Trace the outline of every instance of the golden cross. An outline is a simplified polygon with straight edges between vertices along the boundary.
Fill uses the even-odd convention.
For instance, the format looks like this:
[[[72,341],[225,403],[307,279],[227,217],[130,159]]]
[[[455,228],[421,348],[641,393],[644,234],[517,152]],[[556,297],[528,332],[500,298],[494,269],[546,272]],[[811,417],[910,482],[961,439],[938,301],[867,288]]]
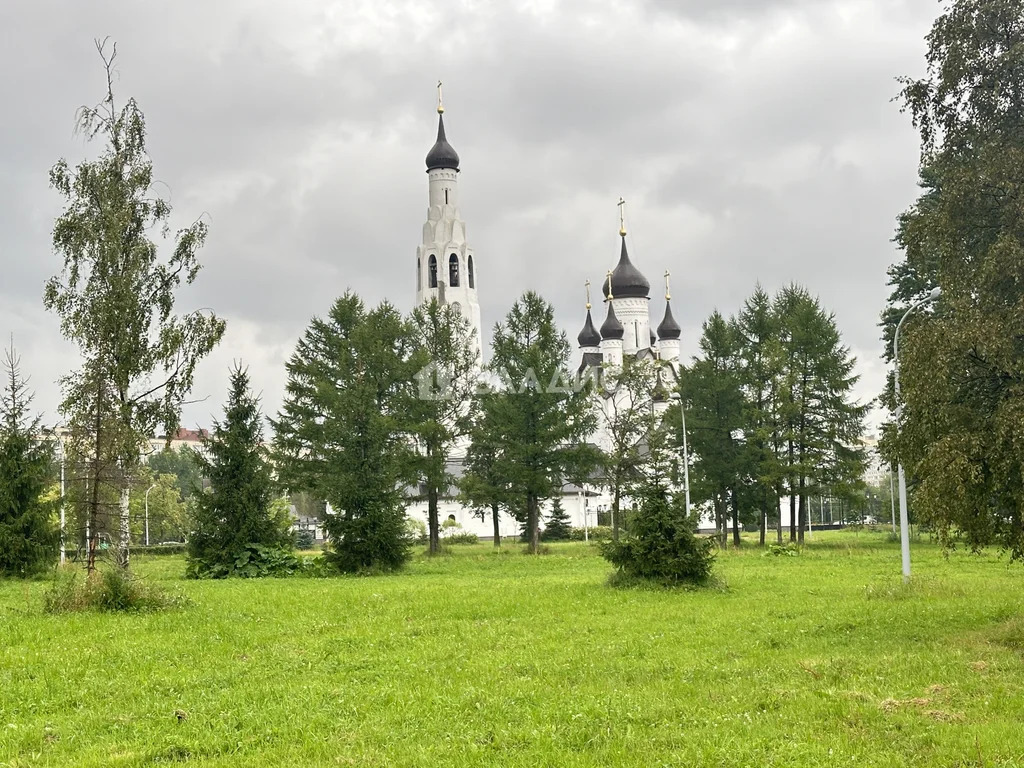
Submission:
[[[437,112],[442,115],[444,111],[442,100],[442,81],[439,80],[437,85],[438,97],[438,101]]]
[[[590,286],[591,284],[589,280],[586,280],[585,284],[586,294],[586,308],[588,311],[591,309]]]
[[[666,292],[665,296],[667,301],[670,300],[670,284],[669,280],[670,276],[670,271],[666,270],[664,275],[665,279]]]
[[[619,208],[620,222],[620,235],[624,236],[626,233],[624,222],[624,211],[626,202],[621,196],[617,204]]]
[[[612,271],[608,270],[606,274],[608,286],[608,299],[611,300],[614,298],[612,288]]]

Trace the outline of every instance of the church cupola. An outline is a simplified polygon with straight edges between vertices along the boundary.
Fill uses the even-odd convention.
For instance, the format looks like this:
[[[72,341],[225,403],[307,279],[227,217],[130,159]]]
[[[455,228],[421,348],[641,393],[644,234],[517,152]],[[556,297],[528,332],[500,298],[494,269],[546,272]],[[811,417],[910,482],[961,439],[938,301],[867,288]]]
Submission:
[[[459,156],[452,146],[447,142],[443,120],[443,107],[438,106],[439,117],[437,139],[435,143],[428,153],[425,160],[427,171],[439,169],[446,169],[459,170]]]
[[[600,332],[602,339],[622,341],[624,334],[624,327],[616,316],[613,304],[609,301],[607,317],[601,327]]]
[[[615,298],[623,299],[628,298],[649,298],[650,283],[630,260],[627,249],[624,229],[620,231],[621,237],[621,247],[619,261],[612,273],[610,285],[606,283],[604,290],[605,297],[610,299],[613,294]]]
[[[666,305],[664,317],[658,327],[658,348],[661,359],[667,362],[675,363],[679,360],[681,329],[674,317],[671,310],[670,271],[665,271],[665,291]]]
[[[580,349],[586,351],[595,350],[599,347],[601,340],[601,336],[594,325],[591,313],[590,290],[590,280],[585,282],[586,294],[586,318],[584,326],[577,338]]]

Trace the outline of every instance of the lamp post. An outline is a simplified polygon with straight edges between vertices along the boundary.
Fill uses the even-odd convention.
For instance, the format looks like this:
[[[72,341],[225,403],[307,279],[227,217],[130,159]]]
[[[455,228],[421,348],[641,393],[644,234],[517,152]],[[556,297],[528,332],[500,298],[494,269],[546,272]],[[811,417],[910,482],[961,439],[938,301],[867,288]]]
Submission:
[[[898,476],[900,519],[900,531],[903,583],[909,583],[910,575],[909,528],[905,472],[901,461],[898,461]],[[939,298],[942,292],[940,287],[934,287],[927,298],[919,301],[909,308],[898,323],[894,336],[893,347],[895,395],[897,404],[896,421],[898,430],[901,419],[903,406],[901,399],[898,352],[899,348],[899,334],[903,324],[913,311]]]
[[[687,434],[685,418],[685,412],[679,392],[673,392],[670,397],[672,402],[678,404],[680,409],[683,441],[683,458],[684,480],[685,506],[686,514],[689,519],[691,509],[690,498],[690,487],[688,469],[688,451]]]
[[[153,483],[147,490],[145,494],[145,546],[148,547],[150,543],[149,536],[149,525],[148,502],[148,497],[151,490],[156,487],[156,483]]]
[[[65,450],[64,443],[61,437],[57,434],[57,442],[60,465],[60,509],[59,513],[60,525],[60,546],[59,559],[60,565],[64,565],[66,561],[66,542],[65,538],[66,520],[65,497]]]

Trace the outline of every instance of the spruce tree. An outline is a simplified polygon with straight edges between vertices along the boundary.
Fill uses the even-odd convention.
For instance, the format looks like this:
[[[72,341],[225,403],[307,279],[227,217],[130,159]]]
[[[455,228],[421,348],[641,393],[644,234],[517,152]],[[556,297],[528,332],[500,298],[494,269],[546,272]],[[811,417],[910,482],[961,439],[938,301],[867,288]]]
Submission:
[[[292,491],[306,491],[329,502],[334,513],[326,516],[325,525],[330,537],[329,561],[343,572],[391,570],[403,567],[409,556],[410,542],[405,528],[404,489],[418,480],[421,466],[413,449],[417,395],[416,375],[426,364],[414,327],[387,302],[368,312],[358,296],[349,292],[337,300],[326,318],[314,318],[288,364],[288,379],[284,403],[275,424],[275,463],[282,483]]]
[[[49,444],[40,440],[40,419],[29,414],[32,396],[20,374],[18,357],[12,347],[7,350],[5,363],[6,381],[0,400],[0,576],[27,576],[39,572],[53,563],[58,554],[58,532],[54,523],[52,505],[43,501],[43,496],[51,479],[53,453]]]
[[[271,504],[275,497],[270,469],[264,454],[259,399],[250,392],[248,372],[237,365],[231,374],[229,395],[222,422],[215,422],[212,434],[203,444],[203,451],[195,454],[201,476],[209,478],[210,488],[206,493],[196,493],[195,527],[188,542],[189,574],[196,577],[226,577],[251,564],[258,566],[260,559],[291,545],[286,520],[279,519],[272,511]]]
[[[543,539],[546,541],[560,541],[569,540],[571,533],[571,528],[570,519],[565,510],[560,496],[556,495],[552,501],[552,507],[543,531]]]

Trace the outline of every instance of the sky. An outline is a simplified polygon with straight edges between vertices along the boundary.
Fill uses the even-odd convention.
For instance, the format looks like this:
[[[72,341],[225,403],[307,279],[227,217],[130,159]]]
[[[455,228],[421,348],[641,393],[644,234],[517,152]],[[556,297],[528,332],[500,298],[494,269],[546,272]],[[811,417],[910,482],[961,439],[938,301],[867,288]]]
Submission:
[[[475,259],[485,338],[523,290],[534,289],[550,301],[572,344],[584,321],[584,280],[597,284],[618,258],[618,198],[626,199],[631,257],[652,283],[652,316],[657,324],[663,311],[662,273],[672,270],[673,313],[683,328],[683,356],[696,354],[702,321],[714,310],[733,314],[758,283],[771,292],[795,280],[808,288],[835,317],[845,342],[858,359],[858,398],[871,401],[885,383],[877,318],[887,296],[886,267],[900,257],[892,242],[895,219],[917,196],[918,139],[897,102],[897,75],[923,75],[926,32],[942,7],[932,0],[528,0],[518,2],[391,0],[179,0],[174,2],[5,0],[0,6],[0,89],[6,114],[0,124],[0,336],[13,339],[46,420],[58,422],[59,377],[76,365],[76,349],[61,337],[59,319],[42,308],[43,283],[62,268],[50,236],[63,202],[48,183],[49,168],[61,157],[74,164],[95,150],[73,131],[76,108],[101,101],[106,83],[93,39],[107,37],[118,44],[116,95],[135,98],[146,115],[156,188],[173,206],[172,229],[204,217],[211,228],[197,282],[178,293],[178,310],[211,307],[228,322],[223,344],[200,364],[183,425],[206,426],[221,413],[230,368],[236,360],[247,366],[267,414],[277,413],[285,386],[285,363],[307,325],[349,287],[372,305],[385,298],[410,311],[415,294],[415,255],[427,209],[426,155],[436,136],[436,82],[443,79],[447,136],[461,156],[460,203]]]

